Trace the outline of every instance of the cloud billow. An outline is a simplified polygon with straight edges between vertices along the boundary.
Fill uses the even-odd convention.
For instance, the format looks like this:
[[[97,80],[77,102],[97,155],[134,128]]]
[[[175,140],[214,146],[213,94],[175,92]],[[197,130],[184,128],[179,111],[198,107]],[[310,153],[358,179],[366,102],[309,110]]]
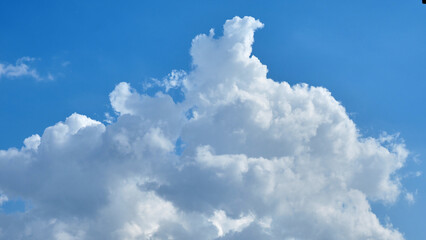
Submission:
[[[192,42],[193,69],[189,73],[174,72],[157,85],[166,88],[151,96],[138,92],[127,83],[119,83],[110,94],[111,105],[117,115],[117,120],[107,126],[80,114],[73,114],[64,121],[47,128],[42,136],[34,135],[26,139],[21,149],[12,148],[0,151],[0,191],[3,201],[21,197],[33,207],[24,213],[7,214],[0,213],[0,239],[259,239],[365,239],[402,240],[404,236],[390,225],[383,226],[371,210],[369,201],[395,202],[403,188],[394,173],[404,165],[408,152],[394,137],[373,138],[361,136],[342,105],[334,99],[328,89],[300,84],[292,86],[285,82],[280,83],[267,78],[267,67],[251,54],[255,30],[264,26],[261,22],[251,17],[236,17],[225,22],[223,36],[216,38],[212,29],[208,35],[198,35]],[[184,100],[176,101],[167,93],[172,89],[183,92]],[[182,152],[177,153],[177,142],[181,142]]]

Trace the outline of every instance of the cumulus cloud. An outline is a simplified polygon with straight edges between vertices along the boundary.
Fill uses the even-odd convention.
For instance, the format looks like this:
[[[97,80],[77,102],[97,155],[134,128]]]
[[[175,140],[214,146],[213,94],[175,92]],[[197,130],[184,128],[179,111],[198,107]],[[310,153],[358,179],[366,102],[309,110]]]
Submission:
[[[25,77],[29,77],[39,81],[44,80],[54,80],[54,78],[52,74],[48,73],[46,77],[42,77],[35,68],[31,66],[32,65],[30,64],[36,60],[35,58],[27,57],[21,57],[23,58],[19,58],[16,62],[15,65],[11,64],[4,64],[0,63],[0,79],[3,77],[10,78]]]
[[[194,38],[190,52],[193,59],[193,69],[187,73],[176,70],[163,80],[154,81],[158,91],[154,94],[140,93],[125,82],[119,83],[109,95],[117,119],[109,117],[107,125],[75,113],[62,122],[47,128],[41,136],[35,134],[24,141],[24,147],[0,150],[0,190],[10,198],[20,197],[33,207],[26,212],[6,215],[0,213],[1,239],[269,239],[370,239],[403,240],[403,235],[389,224],[383,226],[370,208],[370,201],[394,203],[403,190],[396,171],[404,165],[408,152],[397,136],[388,135],[375,138],[362,136],[340,103],[334,99],[328,89],[300,84],[292,86],[285,82],[277,82],[267,77],[267,67],[251,53],[255,30],[264,26],[261,22],[251,17],[236,17],[225,22],[223,36],[215,38],[213,29],[208,35],[202,34]],[[183,97],[178,101],[170,94],[171,90],[180,91]]]

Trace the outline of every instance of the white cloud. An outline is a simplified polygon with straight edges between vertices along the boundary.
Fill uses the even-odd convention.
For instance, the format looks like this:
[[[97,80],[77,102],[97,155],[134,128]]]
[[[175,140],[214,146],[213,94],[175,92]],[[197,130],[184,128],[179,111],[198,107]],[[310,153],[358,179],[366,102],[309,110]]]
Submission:
[[[413,193],[408,192],[406,193],[405,194],[405,198],[408,203],[412,204],[416,201],[415,200]]]
[[[237,219],[233,219],[229,218],[223,210],[219,210],[214,212],[214,215],[210,218],[207,220],[210,222],[217,228],[218,232],[218,237],[222,237],[230,232],[240,232],[254,221],[255,217],[255,216],[251,215],[243,216]]]
[[[251,17],[236,17],[224,23],[224,36],[217,38],[212,31],[207,35],[199,35],[193,40],[191,51],[194,68],[190,73],[175,72],[156,84],[164,90],[152,96],[139,93],[127,83],[119,83],[110,95],[110,102],[118,118],[106,125],[82,115],[73,114],[63,122],[47,128],[41,136],[34,135],[26,139],[21,149],[13,148],[0,151],[0,189],[10,197],[17,196],[31,203],[32,207],[25,215],[0,215],[3,239],[155,239],[364,239],[402,240],[404,236],[390,225],[382,225],[371,210],[369,201],[395,202],[403,189],[396,172],[404,165],[408,152],[396,136],[384,135],[377,139],[361,135],[341,104],[335,100],[327,89],[303,84],[292,86],[285,82],[279,83],[267,78],[267,67],[251,54],[255,30],[264,25]],[[170,89],[182,90],[185,100],[175,102],[167,93]],[[175,142],[183,141],[185,148],[182,154],[176,154]]]
[[[24,148],[27,149],[31,149],[36,151],[37,150],[41,140],[40,136],[37,134],[35,134],[29,137],[24,140]]]
[[[11,64],[4,64],[0,63],[0,78],[4,77],[8,78],[29,77],[34,79],[38,81],[45,80],[54,80],[54,76],[50,73],[48,73],[46,77],[42,77],[35,68],[31,66],[32,65],[30,64],[36,60],[35,58],[27,57],[22,57],[17,60],[15,65]]]
[[[8,201],[8,197],[0,192],[0,207],[1,207],[3,203]]]
[[[65,61],[61,63],[62,68],[63,67],[66,67],[70,65],[72,63],[69,61]]]
[[[157,88],[164,89],[164,92],[168,92],[172,89],[178,89],[182,87],[187,80],[187,75],[185,71],[181,70],[172,70],[172,72],[170,73],[164,78],[161,81],[152,77],[151,81],[144,82],[144,89],[148,89],[156,87]]]

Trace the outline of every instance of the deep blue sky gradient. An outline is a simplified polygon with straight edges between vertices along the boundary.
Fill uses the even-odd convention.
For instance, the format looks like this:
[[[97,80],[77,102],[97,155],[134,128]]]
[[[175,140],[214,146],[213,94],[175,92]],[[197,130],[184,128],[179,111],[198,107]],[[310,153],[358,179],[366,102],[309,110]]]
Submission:
[[[28,56],[38,59],[34,63],[41,75],[51,73],[56,80],[39,82],[28,78],[0,78],[0,149],[22,146],[23,139],[35,133],[42,134],[46,127],[62,121],[74,111],[102,121],[105,113],[110,111],[108,96],[116,84],[122,81],[130,82],[134,88],[141,89],[142,83],[152,77],[161,78],[174,69],[191,70],[191,60],[189,53],[192,38],[201,33],[207,33],[210,28],[215,28],[217,36],[221,34],[224,21],[235,16],[249,15],[261,20],[266,26],[255,34],[254,54],[269,68],[269,77],[277,81],[286,81],[292,84],[303,82],[328,88],[336,99],[344,105],[364,136],[379,136],[381,132],[400,133],[412,154],[405,168],[401,172],[401,176],[417,171],[425,172],[426,120],[426,5],[421,5],[421,0],[387,1],[360,0],[356,1],[337,0],[323,1],[255,1],[251,0],[233,1],[226,0],[204,1],[38,1],[2,0],[0,4],[0,63],[14,63],[19,57]],[[387,215],[395,227],[405,234],[407,239],[426,239],[426,200],[425,177],[408,177],[401,180],[408,191],[415,192],[416,203],[411,205],[402,199],[394,205],[384,206],[379,203],[373,203],[373,209],[384,223]]]

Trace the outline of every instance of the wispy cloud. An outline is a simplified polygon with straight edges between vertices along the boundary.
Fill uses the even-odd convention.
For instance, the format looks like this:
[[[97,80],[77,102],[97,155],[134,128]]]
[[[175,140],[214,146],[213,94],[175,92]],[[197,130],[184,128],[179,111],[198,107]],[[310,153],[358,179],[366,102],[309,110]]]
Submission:
[[[15,64],[6,64],[0,63],[0,78],[12,78],[27,77],[32,78],[38,81],[47,80],[54,80],[53,74],[49,73],[45,76],[41,76],[37,70],[37,69],[30,65],[37,59],[31,57],[25,56],[26,57],[19,58],[16,62]]]
[[[70,65],[72,63],[69,61],[65,61],[61,63],[62,68],[63,67],[66,67]]]

